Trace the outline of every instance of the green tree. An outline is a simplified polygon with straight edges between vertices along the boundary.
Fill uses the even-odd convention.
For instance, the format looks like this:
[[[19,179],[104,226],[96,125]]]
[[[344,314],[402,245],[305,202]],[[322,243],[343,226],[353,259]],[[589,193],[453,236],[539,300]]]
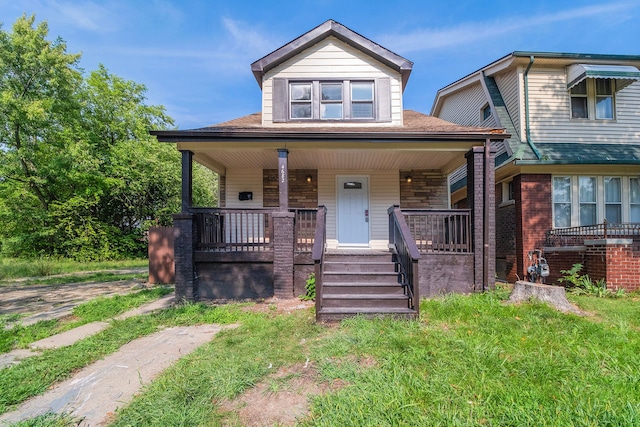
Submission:
[[[159,143],[148,133],[149,129],[162,129],[174,125],[162,106],[146,105],[146,86],[112,75],[103,65],[85,77],[78,67],[79,55],[68,54],[64,42],[59,38],[52,42],[47,41],[48,31],[46,23],[35,24],[35,17],[22,16],[13,26],[12,32],[0,31],[0,210],[2,253],[19,256],[58,255],[81,259],[106,259],[145,253],[144,232],[150,224],[170,224],[171,214],[178,211],[180,203],[180,155],[172,145]],[[196,167],[194,194],[200,204],[215,204],[215,176]]]

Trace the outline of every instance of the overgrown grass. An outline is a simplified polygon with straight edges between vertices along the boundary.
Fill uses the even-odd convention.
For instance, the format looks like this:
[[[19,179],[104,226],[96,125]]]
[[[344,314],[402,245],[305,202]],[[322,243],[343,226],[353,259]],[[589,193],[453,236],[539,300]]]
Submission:
[[[30,344],[39,340],[90,322],[106,320],[116,316],[130,309],[135,308],[145,303],[159,298],[173,291],[169,287],[155,287],[123,295],[118,295],[107,297],[100,297],[79,305],[73,309],[73,315],[67,319],[46,320],[27,326],[16,325],[9,329],[5,329],[6,324],[16,320],[16,316],[8,317],[0,317],[0,353],[4,353],[16,348],[26,348]]]
[[[355,319],[346,320],[337,327],[315,326],[308,312],[266,319],[248,320],[241,329],[227,331],[209,345],[182,360],[149,386],[147,391],[121,412],[115,426],[144,425],[220,425],[229,421],[217,406],[222,399],[233,398],[254,385],[279,366],[303,363],[308,356],[324,381],[345,384],[338,390],[312,399],[311,414],[299,424],[305,426],[479,426],[483,425],[504,426],[524,425],[553,426],[640,425],[640,348],[637,301],[626,298],[593,303],[586,297],[594,316],[586,317],[560,313],[542,304],[507,305],[503,303],[505,292],[501,290],[486,295],[454,296],[422,302],[421,322]]]
[[[71,273],[81,271],[93,271],[130,268],[144,267],[148,266],[148,260],[144,259],[138,259],[111,261],[93,262],[80,262],[67,259],[49,258],[30,259],[0,258],[0,280],[5,280],[26,277],[44,277],[57,274]]]
[[[223,324],[235,322],[246,316],[237,306],[225,306],[217,308],[207,307],[200,304],[194,304],[163,310],[157,314],[134,317],[119,321],[113,321],[109,328],[91,337],[81,340],[70,346],[51,350],[46,350],[40,355],[24,359],[20,364],[6,368],[0,369],[0,413],[4,413],[28,398],[44,392],[52,385],[69,377],[72,373],[113,352],[130,341],[157,331],[158,327],[208,323],[218,323]]]
[[[605,300],[588,297],[573,298],[593,316],[583,317],[558,312],[542,304],[504,305],[505,290],[488,293],[468,296],[456,295],[422,302],[420,322],[354,318],[335,326],[315,325],[312,311],[300,311],[285,315],[244,313],[237,304],[215,308],[195,304],[164,311],[160,314],[114,324],[111,333],[97,338],[101,343],[111,342],[109,352],[129,338],[146,333],[161,324],[192,324],[200,322],[242,322],[239,328],[222,332],[211,342],[177,362],[144,390],[131,404],[120,411],[114,426],[149,425],[225,425],[238,420],[220,410],[219,403],[234,398],[280,368],[308,361],[316,368],[322,381],[343,385],[330,393],[313,397],[310,414],[298,424],[302,426],[516,426],[525,425],[548,426],[640,426],[640,319],[637,296]],[[26,366],[6,383],[0,378],[0,391],[32,372],[60,377],[69,375],[71,368],[65,368],[61,375],[57,366],[63,360],[74,360],[73,353],[106,353],[101,344],[91,341],[69,353],[58,352],[54,362],[42,359],[33,370]]]
[[[37,279],[31,278],[21,281],[21,284],[26,285],[58,285],[79,283],[100,282],[107,282],[129,280],[142,280],[146,281],[148,278],[148,273],[129,273],[105,272],[90,272],[92,273],[78,274],[73,274]],[[0,288],[3,285],[14,284],[14,282],[9,281],[0,282]]]

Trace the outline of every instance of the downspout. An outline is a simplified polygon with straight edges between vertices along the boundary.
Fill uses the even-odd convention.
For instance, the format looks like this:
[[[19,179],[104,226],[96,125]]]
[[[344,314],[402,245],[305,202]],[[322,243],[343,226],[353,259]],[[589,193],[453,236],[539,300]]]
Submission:
[[[538,150],[532,142],[531,138],[530,125],[530,121],[528,91],[528,74],[533,64],[535,59],[533,55],[530,56],[530,61],[524,73],[524,87],[525,109],[525,127],[526,140],[528,144],[536,156],[538,160],[542,157]]]

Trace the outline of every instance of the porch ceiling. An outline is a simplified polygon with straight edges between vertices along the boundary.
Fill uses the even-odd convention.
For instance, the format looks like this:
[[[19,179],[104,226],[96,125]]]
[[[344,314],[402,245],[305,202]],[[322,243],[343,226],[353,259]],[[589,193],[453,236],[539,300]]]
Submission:
[[[421,169],[438,170],[445,174],[450,173],[465,162],[465,154],[473,147],[468,143],[454,145],[450,143],[445,146],[436,146],[428,148],[407,147],[388,149],[383,148],[369,149],[346,148],[341,149],[329,148],[316,149],[291,147],[284,144],[280,148],[289,148],[288,164],[290,169],[337,169],[360,170],[386,170]],[[227,169],[276,169],[278,165],[277,147],[256,149],[220,148],[215,149],[193,146],[189,144],[178,144],[178,148],[182,150],[187,149],[194,153],[194,160],[213,170],[218,173],[225,174]]]

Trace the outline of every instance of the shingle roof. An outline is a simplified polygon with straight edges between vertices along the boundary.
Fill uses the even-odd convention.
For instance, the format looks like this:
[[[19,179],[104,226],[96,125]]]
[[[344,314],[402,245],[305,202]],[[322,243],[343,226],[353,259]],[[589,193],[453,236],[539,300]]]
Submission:
[[[253,131],[281,133],[289,131],[297,133],[330,132],[342,132],[365,133],[370,134],[396,132],[401,133],[406,132],[435,133],[488,134],[503,134],[505,129],[497,129],[482,127],[463,126],[446,121],[442,119],[411,110],[404,110],[403,115],[403,126],[357,126],[341,126],[335,123],[330,126],[286,127],[262,127],[262,113],[256,113],[218,124],[193,130],[205,132],[227,131]]]
[[[534,163],[569,164],[640,164],[640,144],[607,144],[599,143],[593,144],[577,143],[535,143],[542,157],[540,161]],[[518,161],[518,163],[523,163],[526,161]]]

